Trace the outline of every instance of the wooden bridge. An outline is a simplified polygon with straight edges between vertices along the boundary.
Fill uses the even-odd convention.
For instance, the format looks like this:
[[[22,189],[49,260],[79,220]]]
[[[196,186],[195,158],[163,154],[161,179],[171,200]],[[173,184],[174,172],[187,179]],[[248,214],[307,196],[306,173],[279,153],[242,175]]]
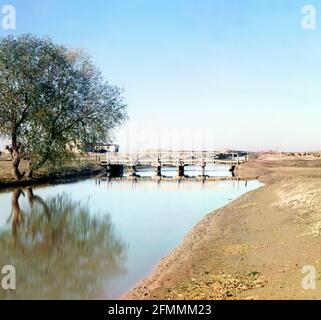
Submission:
[[[142,166],[147,167],[153,167],[157,168],[157,175],[161,177],[161,167],[164,166],[178,167],[178,176],[184,176],[184,166],[201,166],[204,177],[206,165],[227,165],[231,167],[231,172],[239,164],[247,161],[248,157],[247,153],[241,152],[228,152],[224,153],[215,151],[142,151],[144,152],[120,153],[106,153],[106,158],[100,162],[102,166],[106,166],[108,170],[116,175],[121,175],[123,171],[124,167],[129,167],[135,176],[136,167]]]

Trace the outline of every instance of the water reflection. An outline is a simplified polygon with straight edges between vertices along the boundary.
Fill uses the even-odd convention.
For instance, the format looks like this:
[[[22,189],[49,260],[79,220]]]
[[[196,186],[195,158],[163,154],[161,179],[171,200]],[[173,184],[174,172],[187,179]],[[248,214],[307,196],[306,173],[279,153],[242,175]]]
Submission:
[[[230,166],[226,165],[206,165],[205,175],[208,177],[232,177],[233,173],[230,170]],[[156,168],[148,167],[140,167],[138,166],[134,175],[138,177],[154,177],[157,175]],[[184,177],[195,177],[202,176],[203,172],[201,166],[191,166],[193,165],[184,167]],[[176,177],[178,174],[177,167],[163,166],[161,170],[162,177]],[[131,171],[127,171],[123,174],[126,177],[133,175]]]
[[[109,215],[105,214],[99,215],[92,215],[88,206],[74,200],[67,193],[60,193],[46,200],[35,194],[31,188],[23,189],[19,188],[12,192],[11,203],[12,211],[6,222],[6,226],[0,228],[0,266],[10,264],[15,266],[17,270],[17,290],[8,292],[0,289],[0,299],[10,298],[21,299],[59,299],[98,298],[108,294],[109,286],[109,280],[121,275],[124,271],[124,264],[126,260],[127,246],[116,234]],[[20,203],[21,197],[27,198],[27,205],[22,207]]]
[[[185,177],[167,178],[169,177],[137,176],[139,175],[128,177],[126,176],[115,178],[104,175],[100,175],[102,176],[98,176],[94,179],[96,187],[105,187],[109,189],[113,188],[116,183],[122,186],[124,190],[128,190],[129,185],[133,190],[139,185],[140,188],[153,189],[154,191],[167,190],[167,191],[180,189],[182,185],[184,190],[190,189],[194,190],[205,189],[208,187],[215,186],[215,184],[221,184],[225,182],[229,183],[233,188],[241,189],[244,188],[246,189],[248,185],[248,180],[240,179],[232,177],[223,177],[216,180],[209,180],[205,177],[199,177],[196,179]]]

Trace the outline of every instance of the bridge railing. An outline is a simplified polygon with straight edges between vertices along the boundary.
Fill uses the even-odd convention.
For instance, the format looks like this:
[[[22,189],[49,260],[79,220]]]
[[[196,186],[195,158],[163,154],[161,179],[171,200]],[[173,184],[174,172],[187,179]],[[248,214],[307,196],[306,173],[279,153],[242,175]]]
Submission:
[[[115,164],[132,166],[139,165],[149,165],[156,166],[160,164],[167,165],[178,165],[181,163],[187,165],[200,165],[205,163],[209,164],[222,163],[231,164],[244,162],[247,160],[247,156],[243,156],[235,152],[223,154],[215,151],[139,151],[141,152],[122,153],[112,152],[106,153],[106,159],[102,161],[105,164]]]

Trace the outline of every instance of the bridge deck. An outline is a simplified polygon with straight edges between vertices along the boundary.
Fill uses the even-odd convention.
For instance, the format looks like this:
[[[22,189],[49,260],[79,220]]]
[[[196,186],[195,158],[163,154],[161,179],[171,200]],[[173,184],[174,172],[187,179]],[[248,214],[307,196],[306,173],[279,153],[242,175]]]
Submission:
[[[186,166],[191,165],[205,165],[212,164],[235,165],[247,161],[247,155],[243,153],[235,153],[237,152],[223,154],[218,152],[212,151],[146,151],[142,152],[124,153],[106,153],[106,158],[100,162],[104,166],[112,165],[135,166],[141,165],[157,167],[158,166],[177,166],[182,165]]]

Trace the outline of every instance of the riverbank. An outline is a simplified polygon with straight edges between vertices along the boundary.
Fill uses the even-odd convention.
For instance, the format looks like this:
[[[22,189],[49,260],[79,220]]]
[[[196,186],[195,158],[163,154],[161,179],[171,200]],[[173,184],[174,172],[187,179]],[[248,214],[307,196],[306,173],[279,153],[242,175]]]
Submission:
[[[251,179],[255,178],[265,183],[265,186],[246,194],[228,205],[205,217],[186,237],[182,244],[163,260],[148,278],[144,280],[123,298],[128,299],[321,299],[321,285],[315,290],[303,290],[301,283],[303,276],[301,269],[307,265],[313,265],[321,278],[321,261],[320,257],[321,235],[321,161],[317,158],[307,159],[303,157],[291,157],[262,155],[239,167],[237,174],[242,178]]]
[[[0,190],[3,190],[14,187],[23,187],[27,186],[40,185],[48,183],[59,183],[62,181],[71,181],[75,179],[88,177],[97,175],[105,172],[105,169],[101,167],[99,163],[92,159],[83,159],[65,166],[63,168],[55,170],[42,169],[34,173],[34,177],[31,179],[25,178],[20,181],[14,180],[11,174],[11,161],[7,160],[0,160]],[[21,168],[22,172],[27,170],[27,163],[23,160],[21,163]]]

